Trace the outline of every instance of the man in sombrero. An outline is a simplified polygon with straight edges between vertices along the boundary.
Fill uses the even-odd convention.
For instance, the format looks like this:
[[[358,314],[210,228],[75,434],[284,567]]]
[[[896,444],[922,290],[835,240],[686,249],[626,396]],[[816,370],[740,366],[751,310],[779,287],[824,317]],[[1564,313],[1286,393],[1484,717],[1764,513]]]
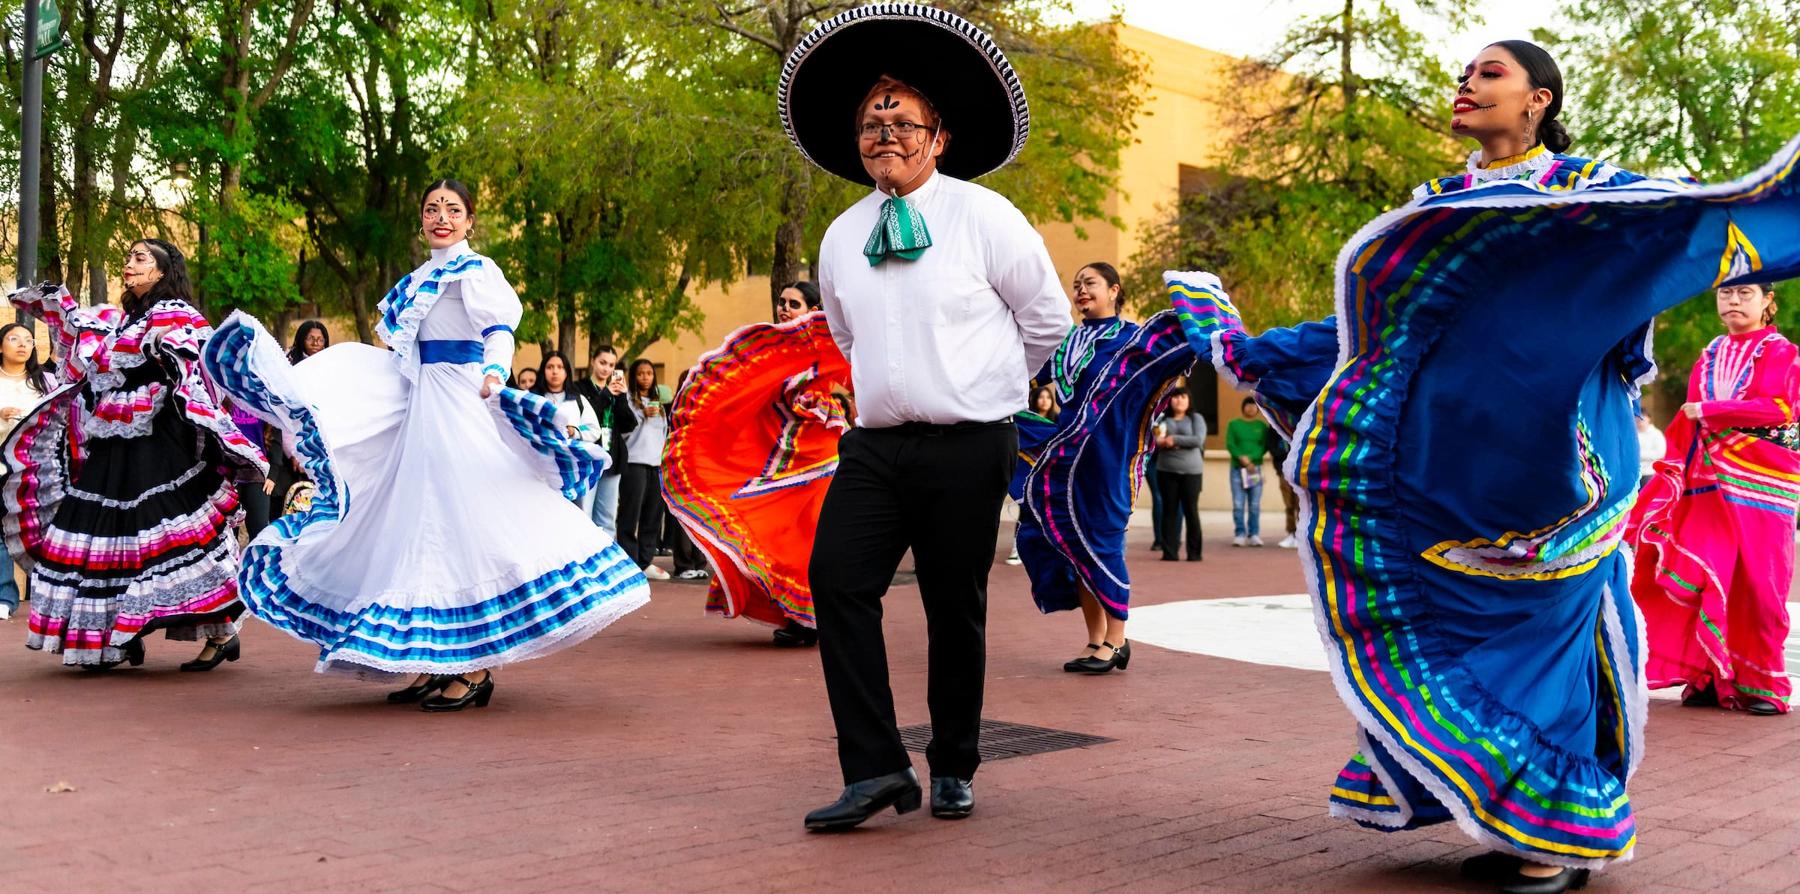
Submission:
[[[928,701],[934,735],[927,750],[933,816],[958,819],[971,813],[985,667],[986,584],[1018,441],[1010,417],[1025,408],[1029,376],[1048,358],[1071,324],[1059,280],[1041,237],[1003,196],[969,182],[1008,163],[1026,143],[1029,116],[1022,87],[1004,55],[986,34],[957,16],[924,5],[881,2],[847,12],[820,25],[797,46],[784,67],[779,94],[784,127],[802,153],[828,172],[874,188],[828,227],[818,260],[820,286],[832,336],[850,362],[858,405],[857,427],[840,442],[840,461],[821,511],[810,567],[822,661],[846,787],[838,801],[806,815],[808,830],[847,830],[891,805],[901,814],[918,808],[923,794],[898,732],[887,668],[881,601],[904,553],[911,548],[928,623]]]

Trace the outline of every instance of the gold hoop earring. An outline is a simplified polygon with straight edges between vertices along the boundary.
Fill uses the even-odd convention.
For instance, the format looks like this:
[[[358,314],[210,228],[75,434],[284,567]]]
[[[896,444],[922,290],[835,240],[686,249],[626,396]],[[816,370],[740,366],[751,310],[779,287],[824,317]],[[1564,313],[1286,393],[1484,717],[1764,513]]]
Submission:
[[[1534,131],[1534,112],[1528,108],[1525,127],[1522,134],[1524,142],[1530,145],[1535,144]]]

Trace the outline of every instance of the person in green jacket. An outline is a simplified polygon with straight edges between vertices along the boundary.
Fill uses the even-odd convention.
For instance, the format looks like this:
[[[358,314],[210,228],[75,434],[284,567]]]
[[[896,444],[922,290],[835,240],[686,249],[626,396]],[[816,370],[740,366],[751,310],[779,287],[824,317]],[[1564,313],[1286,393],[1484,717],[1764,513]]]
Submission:
[[[1232,500],[1234,531],[1233,546],[1264,546],[1260,534],[1260,500],[1262,492],[1262,476],[1261,465],[1266,451],[1265,440],[1269,426],[1260,417],[1260,412],[1253,398],[1245,398],[1241,405],[1242,418],[1231,420],[1225,427],[1225,442],[1231,463],[1230,486]]]

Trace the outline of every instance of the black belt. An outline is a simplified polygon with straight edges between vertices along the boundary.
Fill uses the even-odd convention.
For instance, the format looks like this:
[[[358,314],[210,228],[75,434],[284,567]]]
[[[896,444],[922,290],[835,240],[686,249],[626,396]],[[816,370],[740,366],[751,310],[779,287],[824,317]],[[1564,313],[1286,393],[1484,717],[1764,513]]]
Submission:
[[[1009,417],[1004,419],[993,421],[966,421],[944,424],[910,421],[891,426],[871,428],[866,430],[877,432],[924,436],[936,436],[1012,425],[1014,421]]]
[[[1759,438],[1790,450],[1800,451],[1800,424],[1789,423],[1781,426],[1761,427],[1740,427],[1735,430],[1750,436]]]

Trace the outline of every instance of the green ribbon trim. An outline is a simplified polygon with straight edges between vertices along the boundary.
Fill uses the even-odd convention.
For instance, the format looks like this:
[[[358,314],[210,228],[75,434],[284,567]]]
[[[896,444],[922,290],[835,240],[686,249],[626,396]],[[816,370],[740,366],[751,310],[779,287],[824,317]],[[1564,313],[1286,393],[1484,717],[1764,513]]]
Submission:
[[[917,260],[932,243],[930,234],[925,222],[903,197],[889,197],[882,203],[877,223],[867,242],[863,251],[872,267],[892,257],[898,257],[908,261]]]

